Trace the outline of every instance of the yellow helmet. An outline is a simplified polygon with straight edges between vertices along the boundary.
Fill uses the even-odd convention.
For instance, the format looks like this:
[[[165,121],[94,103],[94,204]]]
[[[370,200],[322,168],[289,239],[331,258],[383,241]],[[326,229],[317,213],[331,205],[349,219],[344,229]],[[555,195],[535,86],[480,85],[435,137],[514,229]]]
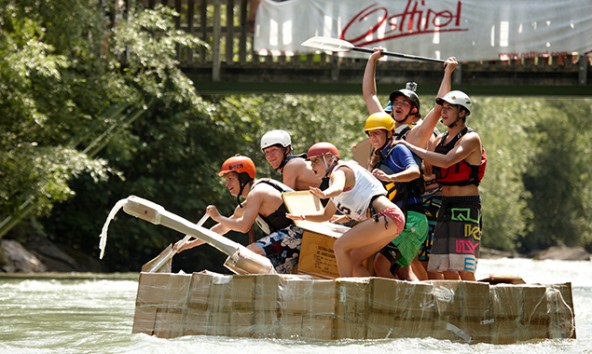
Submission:
[[[377,130],[382,129],[389,131],[395,130],[395,121],[391,116],[384,112],[379,112],[371,115],[366,119],[364,130],[366,132],[373,130]]]

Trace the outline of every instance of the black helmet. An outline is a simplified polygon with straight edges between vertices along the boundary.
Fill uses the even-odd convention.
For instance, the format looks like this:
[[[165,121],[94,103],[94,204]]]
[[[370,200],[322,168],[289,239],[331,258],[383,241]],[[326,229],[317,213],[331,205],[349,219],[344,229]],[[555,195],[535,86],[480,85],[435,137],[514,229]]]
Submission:
[[[420,101],[418,95],[416,94],[417,84],[414,82],[407,82],[405,88],[395,91],[391,92],[389,96],[390,102],[393,102],[396,97],[401,96],[408,98],[417,109],[418,116],[420,112]]]

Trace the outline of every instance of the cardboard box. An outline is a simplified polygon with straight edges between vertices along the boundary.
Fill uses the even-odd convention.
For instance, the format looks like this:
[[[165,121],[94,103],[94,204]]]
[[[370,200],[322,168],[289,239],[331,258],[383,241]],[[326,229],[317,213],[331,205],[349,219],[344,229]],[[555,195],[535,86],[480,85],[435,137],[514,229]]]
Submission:
[[[339,276],[336,262],[333,250],[333,241],[351,228],[341,225],[328,222],[318,223],[305,220],[297,220],[294,224],[304,230],[298,266],[298,272],[302,274],[308,274],[323,278],[335,278]],[[289,212],[293,214],[309,214],[321,211],[323,207],[319,199],[307,191],[292,192],[282,193],[283,200]]]
[[[369,160],[371,156],[372,148],[369,138],[365,138],[365,139],[356,144],[351,147],[351,152],[354,160],[364,167],[368,166]]]
[[[299,259],[298,268],[299,273],[308,274],[324,278],[335,278],[339,276],[339,274],[335,257],[333,250],[333,244],[336,238],[331,236],[305,230],[303,233],[303,237],[301,247],[301,251]]]

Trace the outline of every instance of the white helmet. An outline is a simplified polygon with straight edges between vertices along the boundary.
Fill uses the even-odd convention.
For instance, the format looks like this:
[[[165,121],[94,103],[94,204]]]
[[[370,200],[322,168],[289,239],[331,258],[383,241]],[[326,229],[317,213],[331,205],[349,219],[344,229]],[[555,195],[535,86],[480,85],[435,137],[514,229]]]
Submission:
[[[436,98],[436,103],[441,105],[446,102],[452,105],[459,105],[463,107],[468,111],[467,116],[470,114],[471,106],[471,102],[470,97],[461,91],[455,90],[447,93],[441,98]]]
[[[277,145],[281,145],[282,147],[286,147],[291,146],[291,138],[288,132],[281,130],[271,130],[263,135],[260,145],[262,150],[271,146]]]

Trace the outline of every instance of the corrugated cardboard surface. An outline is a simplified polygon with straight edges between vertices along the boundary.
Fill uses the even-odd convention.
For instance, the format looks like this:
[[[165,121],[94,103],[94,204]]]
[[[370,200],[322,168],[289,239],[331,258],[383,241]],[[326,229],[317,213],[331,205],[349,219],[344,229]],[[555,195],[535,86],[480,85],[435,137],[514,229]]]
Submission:
[[[415,283],[379,278],[340,278],[333,280],[321,280],[299,275],[224,275],[208,272],[189,274],[141,273],[140,277],[133,328],[133,333],[143,333],[167,338],[188,335],[217,335],[239,337],[282,338],[301,338],[327,340],[347,338],[360,339],[427,337],[471,343],[485,342],[499,344],[550,338],[576,338],[571,283],[546,285],[490,285],[486,283],[455,281],[435,281]]]
[[[325,278],[335,278],[339,276],[337,265],[333,249],[333,244],[336,238],[318,233],[304,230],[298,266],[298,271],[301,273],[313,275]]]

